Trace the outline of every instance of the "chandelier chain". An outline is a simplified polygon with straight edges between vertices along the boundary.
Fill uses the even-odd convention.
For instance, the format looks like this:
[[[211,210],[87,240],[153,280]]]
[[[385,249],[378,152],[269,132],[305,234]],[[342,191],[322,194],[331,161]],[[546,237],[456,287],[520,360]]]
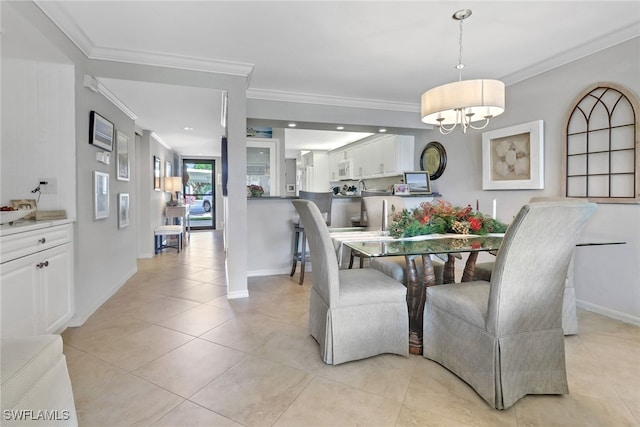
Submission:
[[[459,73],[459,81],[462,81],[462,69],[464,68],[464,64],[462,63],[463,49],[463,19],[459,19],[459,51],[458,64],[457,68]]]

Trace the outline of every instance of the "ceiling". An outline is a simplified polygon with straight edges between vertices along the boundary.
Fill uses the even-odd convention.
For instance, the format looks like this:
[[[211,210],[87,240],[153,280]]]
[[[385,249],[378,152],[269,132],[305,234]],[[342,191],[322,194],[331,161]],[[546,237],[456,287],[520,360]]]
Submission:
[[[474,14],[464,22],[463,45],[464,79],[485,78],[501,79],[509,85],[623,41],[640,35],[640,1],[497,2],[479,1],[373,1],[76,1],[36,0],[36,4],[62,29],[89,58],[165,66],[247,76],[249,99],[287,99],[295,96],[325,104],[361,106],[414,113],[419,124],[419,97],[425,90],[457,79],[459,26],[450,16],[458,9],[471,8]],[[135,123],[143,129],[151,130],[182,155],[215,155],[222,130],[220,123],[221,91],[99,78],[99,82],[138,116]],[[334,141],[307,132],[286,135],[287,147],[306,148],[304,142],[316,141],[322,147]]]

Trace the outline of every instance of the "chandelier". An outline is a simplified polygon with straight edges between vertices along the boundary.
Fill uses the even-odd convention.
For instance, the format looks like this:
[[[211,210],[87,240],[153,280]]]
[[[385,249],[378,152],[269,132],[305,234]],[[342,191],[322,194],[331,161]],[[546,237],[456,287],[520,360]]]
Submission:
[[[505,88],[504,83],[498,80],[479,79],[475,80],[462,80],[462,70],[465,66],[462,62],[462,52],[463,20],[471,16],[472,11],[467,8],[454,12],[452,19],[459,21],[459,53],[457,69],[459,73],[459,81],[435,87],[423,93],[421,99],[421,122],[437,126],[442,134],[451,133],[459,123],[464,134],[470,126],[473,129],[484,129],[488,124],[490,119],[503,113],[505,104]],[[485,121],[480,125],[473,125],[473,123],[481,120]]]

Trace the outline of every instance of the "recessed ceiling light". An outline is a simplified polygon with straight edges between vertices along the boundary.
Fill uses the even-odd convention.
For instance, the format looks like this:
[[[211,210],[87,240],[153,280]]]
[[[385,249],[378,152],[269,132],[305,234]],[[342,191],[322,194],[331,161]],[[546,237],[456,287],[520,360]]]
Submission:
[[[288,127],[296,127],[296,124],[294,123],[290,123],[289,122]]]
[[[379,129],[380,134],[381,133],[384,133],[388,131],[386,130],[388,129],[383,128]]]
[[[339,130],[344,130],[344,126],[337,126],[336,129]]]
[[[182,129],[185,131],[193,131],[193,127],[190,127],[186,126]]]

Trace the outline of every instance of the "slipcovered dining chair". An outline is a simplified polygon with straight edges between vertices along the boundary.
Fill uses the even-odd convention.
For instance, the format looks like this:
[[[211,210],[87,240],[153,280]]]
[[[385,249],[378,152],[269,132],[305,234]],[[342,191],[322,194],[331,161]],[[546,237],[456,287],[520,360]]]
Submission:
[[[308,258],[306,247],[307,247],[305,229],[298,218],[293,221],[293,247],[292,268],[290,274],[291,278],[295,274],[297,263],[300,263],[299,285],[303,284],[305,272],[305,264]],[[299,198],[311,201],[317,205],[327,226],[331,226],[331,212],[332,208],[333,192],[310,192],[301,190],[299,193]]]
[[[427,288],[423,328],[423,355],[447,368],[470,385],[488,404],[498,409],[507,409],[526,394],[568,394],[563,334],[561,320],[564,281],[575,244],[597,205],[590,203],[548,202],[527,204],[523,207],[507,230],[502,244],[497,254],[491,282],[476,281],[452,285],[435,286]]]
[[[313,202],[306,200],[293,200],[292,202],[299,214],[309,243],[311,260],[313,264],[313,282],[310,298],[309,327],[310,333],[319,344],[321,357],[325,363],[334,365],[386,353],[407,355],[409,346],[408,311],[406,300],[406,289],[399,283],[376,270],[370,269],[339,270],[335,249],[330,236],[328,228],[318,208]]]
[[[575,288],[573,278],[573,272],[574,268],[572,256],[564,283],[562,326],[565,335],[574,335],[578,333],[578,327],[576,309],[576,303]],[[494,264],[493,260],[488,262],[476,263],[474,271],[474,280],[479,280],[490,281]],[[548,202],[569,202],[588,203],[587,199],[556,197],[532,197],[529,203]]]
[[[401,212],[405,207],[403,197],[395,196],[372,196],[364,198],[365,209],[369,220],[369,229],[375,230],[381,228],[383,211],[382,204],[383,200],[387,200],[388,213],[389,217],[386,224],[391,224],[391,218],[395,212]],[[404,256],[395,256],[391,257],[380,257],[371,259],[370,267],[382,272],[400,282],[406,286],[406,260]],[[436,279],[436,284],[443,284],[444,263],[437,261],[435,263],[432,256],[432,262]],[[422,263],[416,263],[418,277],[422,277]]]

